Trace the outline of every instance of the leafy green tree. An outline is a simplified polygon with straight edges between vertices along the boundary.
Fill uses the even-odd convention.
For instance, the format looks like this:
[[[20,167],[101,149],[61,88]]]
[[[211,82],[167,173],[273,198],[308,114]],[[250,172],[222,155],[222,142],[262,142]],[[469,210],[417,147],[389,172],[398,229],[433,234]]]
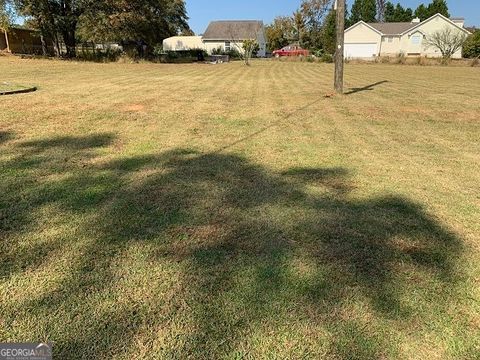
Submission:
[[[297,32],[293,17],[284,16],[280,16],[275,18],[271,24],[267,25],[265,30],[267,39],[268,49],[271,51],[282,48],[290,43],[298,40],[297,36]]]
[[[166,37],[189,30],[187,13],[184,0],[15,0],[22,15],[32,19],[37,24],[43,35],[52,38],[58,55],[60,54],[60,44],[62,40],[66,47],[66,56],[73,58],[76,54],[76,43],[79,38],[84,41],[94,41],[98,42],[128,40],[142,40],[153,47],[155,44],[159,43]]]
[[[336,46],[336,11],[332,9],[328,14],[325,19],[322,29],[322,47],[324,51],[329,54],[334,54]]]
[[[86,0],[16,0],[17,7],[21,15],[31,18],[37,24],[43,36],[48,35],[52,38],[56,49],[57,55],[60,55],[59,36],[60,34],[67,51],[66,55],[69,57],[75,56],[76,40],[76,33],[78,22],[80,16],[86,8]]]
[[[299,10],[295,16],[295,23],[297,23],[300,19],[299,15],[301,15],[301,22],[304,29],[299,29],[299,43],[304,47],[312,49],[319,49],[322,45],[322,26],[331,6],[331,0],[303,0]]]
[[[144,41],[152,50],[155,45],[160,43],[166,38],[189,30],[187,12],[184,0],[90,0],[89,10],[82,15],[79,27],[81,38],[85,41]]]
[[[350,19],[350,23],[353,24],[359,21],[370,22],[375,22],[377,14],[377,7],[376,0],[355,0],[352,6],[351,10]]]
[[[480,30],[476,30],[475,32],[470,35],[469,36],[464,44],[463,49],[463,56],[467,58],[480,58]]]
[[[10,9],[9,5],[6,0],[0,0],[0,28],[3,32],[5,37],[6,47],[7,52],[10,52],[10,47],[9,42],[8,33],[12,20],[11,7]]]

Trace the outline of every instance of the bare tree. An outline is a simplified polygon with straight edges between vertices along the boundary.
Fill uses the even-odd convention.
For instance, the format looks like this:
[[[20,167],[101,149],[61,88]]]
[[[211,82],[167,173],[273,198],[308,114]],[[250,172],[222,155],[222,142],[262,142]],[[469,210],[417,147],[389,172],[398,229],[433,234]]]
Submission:
[[[386,0],[377,0],[377,18],[379,22],[384,22],[385,20],[385,12]]]
[[[461,49],[463,45],[467,38],[466,34],[459,30],[454,29],[451,27],[446,27],[442,30],[439,30],[431,34],[426,37],[425,45],[436,48],[441,52],[443,60],[446,62],[459,50]]]
[[[230,44],[233,44],[236,51],[237,51],[241,58],[245,63],[245,65],[250,65],[250,61],[253,56],[259,51],[259,45],[256,39],[246,39],[242,40],[240,39],[242,31],[238,24],[234,24],[230,24],[228,31],[230,35]]]
[[[256,52],[259,50],[259,46],[258,42],[254,39],[248,39],[244,40],[242,45],[243,51],[243,58],[246,66],[250,64],[250,60],[254,54]]]

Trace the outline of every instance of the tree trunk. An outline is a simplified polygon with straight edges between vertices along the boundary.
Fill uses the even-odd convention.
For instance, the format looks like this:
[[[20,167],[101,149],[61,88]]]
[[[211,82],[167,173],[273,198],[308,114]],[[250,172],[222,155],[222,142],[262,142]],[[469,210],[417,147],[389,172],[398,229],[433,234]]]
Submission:
[[[337,6],[336,11],[336,38],[335,65],[335,73],[334,86],[336,93],[343,94],[344,63],[344,41],[345,19],[345,0],[337,0],[336,2]]]
[[[69,58],[74,58],[76,55],[76,46],[75,31],[71,29],[67,29],[69,30],[63,32],[63,38],[66,48],[66,56]]]
[[[43,56],[47,56],[47,46],[45,42],[45,37],[44,39],[43,31],[40,35],[40,39],[42,48],[42,54]]]
[[[4,32],[6,44],[6,50],[9,54],[11,52],[9,42],[7,29],[4,29]]]
[[[60,47],[58,39],[58,35],[54,34],[53,33],[52,40],[52,41],[54,49],[55,55],[56,57],[60,57],[61,53]]]

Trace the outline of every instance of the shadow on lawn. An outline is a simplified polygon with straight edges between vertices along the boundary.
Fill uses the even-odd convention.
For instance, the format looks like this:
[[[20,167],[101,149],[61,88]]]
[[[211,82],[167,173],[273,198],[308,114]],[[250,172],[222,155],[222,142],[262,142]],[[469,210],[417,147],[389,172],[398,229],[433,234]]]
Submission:
[[[374,90],[375,87],[389,82],[388,80],[383,80],[363,87],[357,88],[351,88],[350,91],[346,92],[345,95],[351,95],[360,92],[366,91],[370,91]]]
[[[3,279],[35,271],[56,257],[68,256],[55,289],[6,307],[2,316],[5,326],[28,320],[39,325],[28,336],[32,340],[43,334],[54,344],[57,358],[104,358],[126,354],[132,347],[148,349],[163,357],[180,358],[216,358],[230,354],[245,355],[268,338],[275,340],[269,349],[285,351],[284,336],[289,338],[292,353],[313,352],[308,346],[322,346],[330,356],[368,358],[385,356],[393,347],[355,316],[354,305],[362,302],[371,316],[394,320],[414,318],[420,323],[423,316],[402,300],[411,292],[433,312],[444,309],[448,301],[447,288],[453,288],[457,280],[454,261],[461,253],[461,241],[424,212],[420,206],[403,197],[391,196],[360,200],[349,197],[353,186],[346,168],[294,168],[278,174],[234,154],[201,154],[184,148],[158,154],[104,162],[98,154],[99,150],[111,144],[114,138],[109,133],[85,137],[57,138],[19,144],[15,149],[16,157],[0,166],[13,175],[0,184],[1,204],[2,247],[0,271]],[[28,245],[16,243],[19,235],[31,236],[47,220],[76,230],[43,243],[39,235]],[[322,329],[332,336],[307,341],[309,328]],[[53,219],[41,210],[55,208]],[[161,347],[153,349],[160,336],[165,341]],[[169,272],[176,280],[167,279]]]
[[[8,141],[12,138],[12,136],[11,132],[5,131],[0,131],[0,145]]]

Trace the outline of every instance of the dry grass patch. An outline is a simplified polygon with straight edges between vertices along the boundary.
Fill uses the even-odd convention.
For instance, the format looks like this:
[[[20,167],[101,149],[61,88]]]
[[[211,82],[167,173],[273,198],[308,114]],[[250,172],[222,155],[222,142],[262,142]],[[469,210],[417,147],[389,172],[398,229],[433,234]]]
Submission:
[[[0,341],[52,341],[56,358],[136,359],[153,358],[258,358],[398,359],[475,358],[480,350],[479,323],[480,225],[480,167],[479,76],[477,68],[346,64],[347,96],[323,97],[332,91],[333,65],[301,62],[255,61],[248,68],[237,62],[219,66],[138,64],[99,64],[5,58],[0,58],[2,81],[39,84],[39,92],[0,99]]]

